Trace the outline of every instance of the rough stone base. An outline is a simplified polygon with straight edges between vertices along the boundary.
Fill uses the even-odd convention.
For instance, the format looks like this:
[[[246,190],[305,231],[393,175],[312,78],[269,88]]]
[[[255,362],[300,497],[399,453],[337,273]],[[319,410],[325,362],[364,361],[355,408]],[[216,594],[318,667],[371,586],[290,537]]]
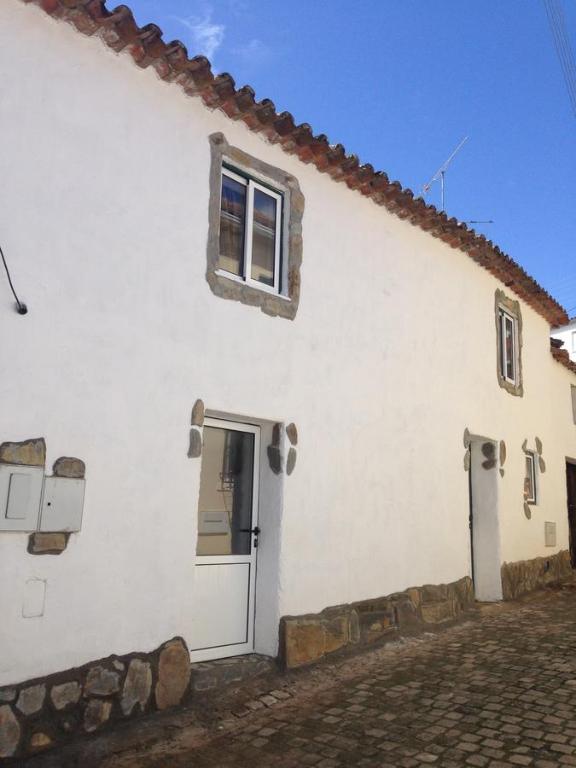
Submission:
[[[503,595],[505,600],[518,598],[522,595],[548,585],[559,583],[573,575],[569,550],[564,550],[554,555],[511,563],[504,563],[501,568]]]
[[[188,650],[182,638],[174,638],[150,653],[135,653],[122,656],[113,656],[87,664],[81,667],[23,683],[0,688],[0,759],[27,756],[62,744],[78,734],[99,731],[115,721],[180,704],[188,695],[190,688],[190,663]]]
[[[198,662],[191,665],[191,686],[193,691],[211,691],[223,688],[233,683],[239,683],[246,682],[255,678],[273,673],[277,668],[275,659],[257,654],[248,654],[244,656],[238,656],[206,662]]]
[[[414,588],[388,596],[325,609],[321,613],[294,617],[282,617],[280,627],[280,660],[285,668],[290,669],[312,664],[337,651],[349,650],[420,631],[428,625],[435,624],[455,618],[475,602],[471,578],[466,577],[456,582],[445,585],[430,585]]]

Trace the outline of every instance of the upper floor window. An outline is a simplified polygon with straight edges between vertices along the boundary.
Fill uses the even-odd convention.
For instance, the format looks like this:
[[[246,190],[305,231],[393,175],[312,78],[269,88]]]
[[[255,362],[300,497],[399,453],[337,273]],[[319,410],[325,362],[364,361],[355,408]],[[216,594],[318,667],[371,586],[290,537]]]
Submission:
[[[522,369],[522,319],[520,305],[518,301],[508,298],[501,290],[497,290],[495,296],[495,305],[497,360],[497,373],[499,385],[512,395],[523,396]]]
[[[303,250],[302,224],[305,201],[297,179],[289,173],[229,144],[222,133],[214,133],[209,137],[211,156],[209,184],[209,210],[206,279],[211,290],[218,297],[259,308],[265,315],[294,319],[297,314],[300,296],[301,266]]]
[[[518,367],[517,354],[517,322],[515,317],[504,309],[500,307],[499,312],[499,322],[500,370],[502,377],[508,382],[514,385],[517,383],[517,371]]]
[[[279,293],[281,288],[281,235],[283,200],[281,194],[250,178],[223,166],[222,173],[219,250],[218,269],[227,275],[259,288]]]

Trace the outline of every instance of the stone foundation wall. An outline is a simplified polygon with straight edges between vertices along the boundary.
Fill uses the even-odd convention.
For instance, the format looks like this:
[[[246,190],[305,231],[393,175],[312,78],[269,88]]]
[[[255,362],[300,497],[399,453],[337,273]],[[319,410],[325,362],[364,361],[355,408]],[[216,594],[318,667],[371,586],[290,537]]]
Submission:
[[[573,575],[569,550],[563,550],[557,554],[546,557],[537,558],[530,560],[511,563],[504,563],[501,568],[503,595],[505,600],[518,598],[522,595],[547,585],[559,583]]]
[[[151,653],[135,653],[122,656],[113,656],[61,673],[15,685],[0,688],[0,759],[27,756],[59,745],[78,734],[98,731],[117,721],[155,710],[163,710],[179,704],[186,698],[190,688],[190,655],[182,638],[174,638]]]
[[[282,617],[280,625],[280,660],[285,668],[290,669],[312,664],[336,652],[349,651],[405,635],[419,632],[428,625],[433,625],[456,617],[474,603],[473,585],[469,576],[451,584],[416,587],[389,596],[328,608],[317,614]]]

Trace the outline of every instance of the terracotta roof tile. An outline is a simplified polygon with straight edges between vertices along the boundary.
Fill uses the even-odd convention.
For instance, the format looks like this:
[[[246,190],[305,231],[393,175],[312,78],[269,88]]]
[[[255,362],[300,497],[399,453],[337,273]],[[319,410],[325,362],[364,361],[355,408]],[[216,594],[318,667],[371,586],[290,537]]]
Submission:
[[[563,365],[567,368],[572,372],[576,374],[576,363],[571,360],[568,351],[559,347],[554,343],[556,340],[551,339],[551,353],[555,360]]]
[[[287,112],[277,113],[273,102],[268,99],[256,101],[253,89],[246,85],[237,89],[233,78],[227,74],[214,75],[208,60],[201,55],[190,59],[184,45],[178,41],[164,42],[160,28],[153,24],[138,26],[130,9],[123,5],[111,11],[106,8],[105,0],[18,0],[39,6],[52,16],[69,22],[85,35],[97,35],[116,52],[127,49],[140,67],[153,67],[162,79],[179,84],[188,95],[200,97],[208,107],[221,109],[232,120],[243,120],[250,129],[264,134],[271,142],[280,144],[285,152],[298,156],[303,162],[314,164],[318,170],[364,195],[402,219],[406,220],[467,255],[505,284],[553,326],[565,325],[569,320],[565,310],[515,262],[485,237],[430,205],[368,164],[361,165],[357,156],[347,153],[342,145],[331,145],[325,135],[315,136],[309,124],[296,125],[293,116]]]

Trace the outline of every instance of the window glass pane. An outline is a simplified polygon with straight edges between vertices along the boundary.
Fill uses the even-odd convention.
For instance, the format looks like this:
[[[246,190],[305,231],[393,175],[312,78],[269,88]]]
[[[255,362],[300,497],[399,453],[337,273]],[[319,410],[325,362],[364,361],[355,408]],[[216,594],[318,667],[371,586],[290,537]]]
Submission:
[[[274,286],[275,249],[277,209],[277,200],[258,189],[254,188],[254,195],[253,233],[251,278],[269,286]]]
[[[532,456],[526,456],[526,465],[525,488],[525,495],[527,501],[535,501],[535,489],[534,464],[534,460]]]
[[[515,378],[514,342],[514,324],[511,318],[507,316],[504,317],[505,323],[505,340],[504,338],[506,367],[505,374],[506,378],[513,381]]]
[[[203,431],[203,443],[198,514],[198,532],[197,555],[220,555],[249,554],[251,550],[252,505],[254,458],[254,434],[206,426]],[[249,529],[245,533],[239,529]]]
[[[222,179],[221,209],[220,220],[220,241],[219,268],[237,275],[242,275],[244,250],[245,213],[246,205],[246,187],[223,174]]]

